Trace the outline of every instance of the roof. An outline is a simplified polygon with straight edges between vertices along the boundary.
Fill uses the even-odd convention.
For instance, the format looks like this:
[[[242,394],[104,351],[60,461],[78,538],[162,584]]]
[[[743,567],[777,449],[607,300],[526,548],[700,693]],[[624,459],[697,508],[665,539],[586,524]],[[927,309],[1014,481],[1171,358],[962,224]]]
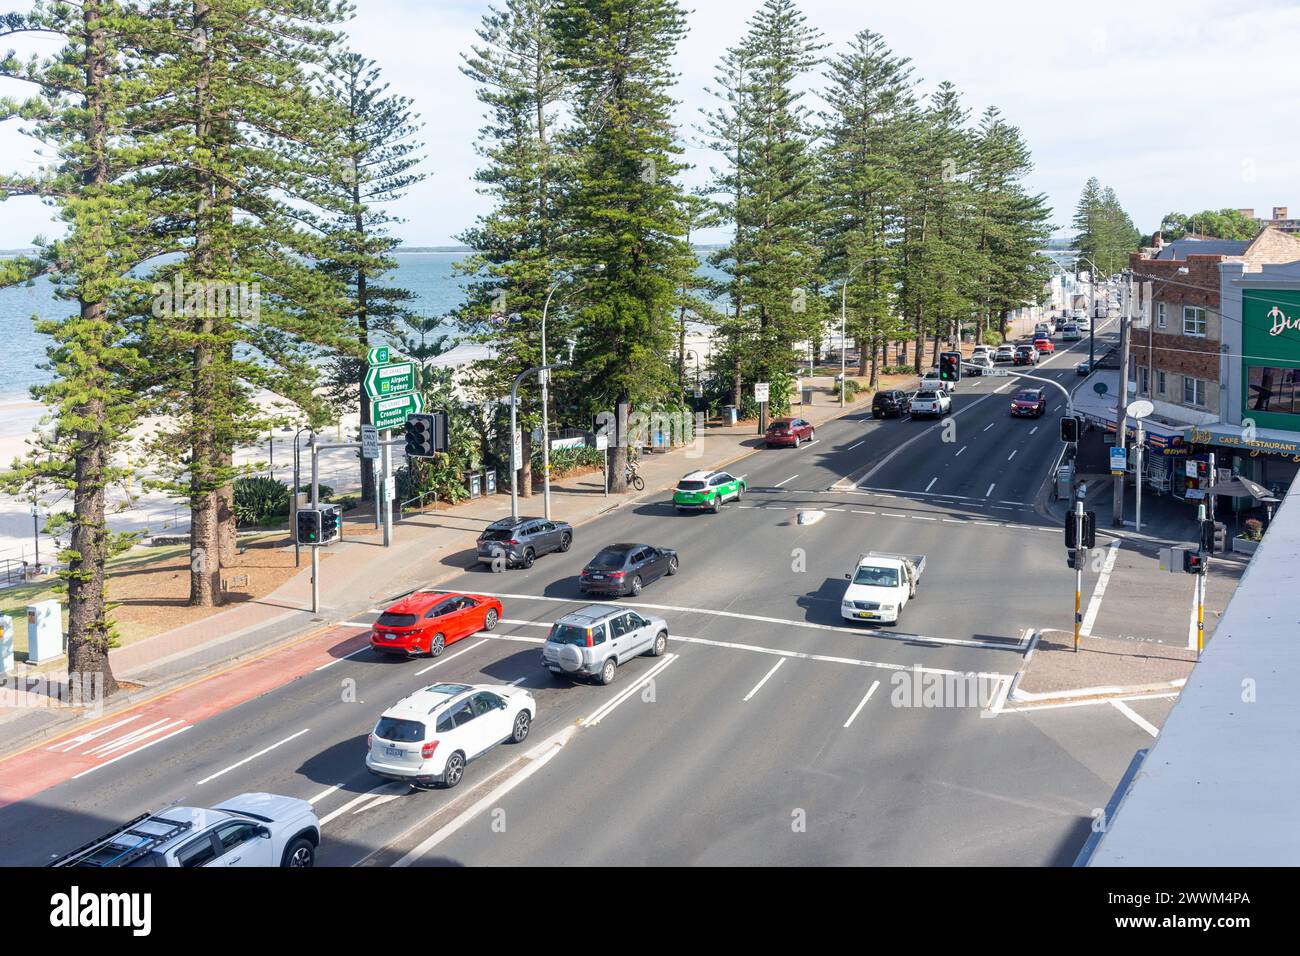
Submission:
[[[504,517],[491,522],[488,526],[490,528],[513,528],[528,522],[544,520],[537,516],[521,516],[517,518]]]
[[[387,608],[384,613],[408,613],[426,610],[448,597],[454,596],[453,592],[431,591],[421,590],[404,597]]]
[[[611,615],[625,611],[626,609],[615,605],[599,604],[592,604],[568,613],[562,616],[561,620],[574,620],[588,622],[601,620]]]
[[[681,480],[706,480],[712,476],[721,473],[715,470],[697,470],[682,476]]]
[[[432,713],[434,709],[461,694],[474,689],[472,685],[464,684],[446,683],[430,685],[411,694],[383,712],[383,716],[401,718],[412,718],[421,719]]]
[[[1300,237],[1266,225],[1252,240],[1228,240],[1200,237],[1185,237],[1165,245],[1152,257],[1157,260],[1171,260],[1182,261],[1193,255],[1210,255],[1245,261],[1250,265],[1279,264],[1300,260]]]
[[[1251,240],[1235,240],[1205,239],[1185,237],[1164,245],[1153,258],[1160,260],[1184,260],[1190,255],[1219,255],[1229,257],[1243,256],[1251,244]]]
[[[1090,862],[1093,866],[1293,866],[1300,857],[1300,828],[1296,827],[1295,802],[1300,789],[1300,698],[1289,690],[1300,684],[1300,643],[1295,640],[1300,611],[1300,484],[1294,482],[1221,617],[1210,642],[1126,793],[1119,794],[1121,800]]]

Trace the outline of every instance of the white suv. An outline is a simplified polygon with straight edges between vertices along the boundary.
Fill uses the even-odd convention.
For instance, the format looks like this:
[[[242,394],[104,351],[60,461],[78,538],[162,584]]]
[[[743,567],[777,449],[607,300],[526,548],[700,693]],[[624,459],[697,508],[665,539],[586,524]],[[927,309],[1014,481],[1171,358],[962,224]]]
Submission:
[[[445,683],[426,686],[385,711],[369,737],[365,767],[376,775],[388,779],[406,781],[418,786],[438,784],[449,789],[461,781],[466,764],[506,740],[517,743],[526,739],[536,715],[536,702],[527,690],[512,686]]]
[[[542,650],[542,665],[554,673],[570,676],[593,676],[603,685],[613,681],[618,666],[639,655],[663,656],[667,648],[668,630],[666,622],[661,618],[624,607],[605,605],[589,605],[558,619],[553,625]]]

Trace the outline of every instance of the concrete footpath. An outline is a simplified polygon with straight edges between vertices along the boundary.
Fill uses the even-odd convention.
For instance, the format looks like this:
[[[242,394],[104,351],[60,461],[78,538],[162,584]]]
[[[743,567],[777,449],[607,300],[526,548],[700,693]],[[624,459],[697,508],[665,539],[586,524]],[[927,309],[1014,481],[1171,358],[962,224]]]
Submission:
[[[170,631],[110,651],[114,674],[126,687],[105,708],[108,713],[150,698],[199,677],[216,673],[292,641],[349,621],[351,616],[382,606],[417,588],[433,586],[469,568],[475,561],[475,541],[486,524],[510,514],[510,497],[508,493],[471,500],[449,509],[412,513],[394,524],[392,546],[385,548],[370,516],[366,524],[345,523],[343,540],[320,551],[320,612],[311,614],[310,554],[302,548],[302,571],[272,593]],[[755,422],[708,428],[694,443],[662,453],[644,453],[638,463],[645,491],[605,495],[602,471],[553,482],[551,516],[577,526],[644,498],[659,497],[689,470],[724,468],[762,446]],[[0,756],[67,729],[88,714],[71,707],[0,707]],[[812,405],[796,406],[794,412],[816,425],[870,407],[870,395],[864,392],[842,410],[827,381],[814,389]],[[520,515],[541,515],[543,507],[540,493],[518,499]],[[66,680],[66,671],[39,675],[54,682]],[[13,677],[24,678],[23,665]]]

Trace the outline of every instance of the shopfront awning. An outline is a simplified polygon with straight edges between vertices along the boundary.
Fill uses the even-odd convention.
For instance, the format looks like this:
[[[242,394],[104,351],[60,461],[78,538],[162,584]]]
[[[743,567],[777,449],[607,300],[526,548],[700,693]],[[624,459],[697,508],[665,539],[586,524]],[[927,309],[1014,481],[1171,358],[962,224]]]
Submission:
[[[1271,454],[1287,456],[1300,456],[1300,433],[1271,429],[1256,428],[1251,430],[1225,423],[1216,423],[1208,425],[1191,426],[1184,432],[1186,442],[1204,445],[1215,445],[1242,450],[1255,454]]]
[[[1080,415],[1111,432],[1115,432],[1117,415],[1116,404],[1119,385],[1119,370],[1102,369],[1093,374],[1074,392],[1073,405],[1076,415]],[[1187,429],[1193,426],[1191,422],[1174,420],[1164,415],[1150,415],[1142,421],[1147,446],[1171,454],[1177,454],[1172,450],[1184,447]],[[1129,438],[1135,438],[1137,422],[1129,417],[1126,430]]]

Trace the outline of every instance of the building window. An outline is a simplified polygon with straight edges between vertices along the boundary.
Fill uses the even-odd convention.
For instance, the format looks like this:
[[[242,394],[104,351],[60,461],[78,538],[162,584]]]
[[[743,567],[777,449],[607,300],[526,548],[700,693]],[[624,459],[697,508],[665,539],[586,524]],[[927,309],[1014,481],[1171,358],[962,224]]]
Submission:
[[[1156,374],[1157,380],[1157,390],[1160,395],[1166,394],[1166,373],[1162,370],[1157,370]]]
[[[1203,380],[1196,379],[1189,377],[1183,377],[1183,404],[1201,407],[1206,406],[1207,383]]]
[[[1250,366],[1248,370],[1248,407],[1249,411],[1300,415],[1300,369],[1257,366]]]
[[[1140,380],[1139,389],[1140,394],[1149,394],[1150,382],[1150,371],[1146,366],[1139,369]]]
[[[1206,310],[1200,307],[1184,306],[1183,311],[1183,334],[1191,336],[1204,337],[1206,333]]]
[[[1167,321],[1167,307],[1165,302],[1160,302],[1156,304],[1156,328],[1165,330]]]

